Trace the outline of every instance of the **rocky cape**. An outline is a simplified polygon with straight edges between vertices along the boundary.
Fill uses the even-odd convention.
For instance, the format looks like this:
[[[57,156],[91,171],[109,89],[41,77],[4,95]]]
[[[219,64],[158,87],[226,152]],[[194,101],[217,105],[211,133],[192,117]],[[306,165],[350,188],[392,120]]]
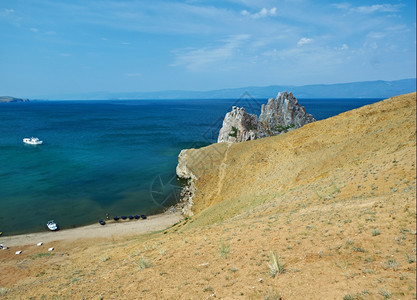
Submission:
[[[269,98],[267,105],[262,105],[259,119],[256,115],[247,113],[243,107],[233,107],[231,112],[227,113],[224,119],[223,124],[218,137],[218,143],[227,142],[240,142],[247,141],[270,136],[278,135],[301,127],[307,124],[316,121],[311,114],[307,114],[304,107],[300,105],[292,93],[280,92],[276,98]]]
[[[185,176],[196,177],[192,211],[194,215],[164,229],[141,235],[110,234],[106,239],[95,236],[95,231],[81,238],[53,242],[54,251],[50,254],[46,240],[37,240],[21,248],[14,247],[0,252],[0,294],[2,299],[46,299],[63,298],[74,299],[89,298],[116,299],[122,295],[127,299],[238,299],[416,299],[416,93],[386,100],[309,124],[285,134],[239,143],[216,143],[206,147],[183,151],[179,170]],[[96,231],[106,231],[112,225],[123,228],[131,222],[99,226]],[[138,230],[148,223],[137,222]],[[16,250],[24,250],[21,254],[15,255]],[[43,247],[35,244],[44,241]],[[60,232],[49,232],[54,236]]]
[[[22,98],[17,98],[9,96],[0,96],[0,103],[4,103],[17,102],[27,102],[30,100]]]
[[[200,211],[200,207],[206,208],[217,202],[219,197],[227,191],[229,186],[236,185],[236,182],[227,184],[230,178],[237,178],[243,174],[228,176],[227,171],[229,167],[231,152],[245,153],[249,148],[256,152],[255,144],[260,143],[267,145],[276,141],[280,144],[281,138],[291,144],[296,143],[291,140],[302,135],[304,138],[303,142],[299,142],[293,154],[297,157],[302,149],[324,149],[336,143],[328,132],[328,128],[333,128],[333,123],[343,119],[343,125],[337,124],[338,128],[349,128],[349,135],[365,126],[359,124],[374,113],[382,116],[371,120],[378,124],[368,124],[367,128],[374,130],[379,126],[386,126],[378,123],[384,114],[397,113],[401,110],[396,105],[411,106],[415,110],[415,93],[393,98],[370,105],[318,122],[310,115],[306,114],[304,108],[300,106],[291,93],[281,93],[274,99],[269,99],[268,104],[262,106],[262,111],[259,119],[254,115],[249,114],[242,108],[235,107],[226,115],[225,123],[219,136],[219,142],[199,149],[183,149],[179,156],[176,171],[178,177],[189,181],[187,185],[182,191],[182,211],[185,216],[191,216]],[[270,164],[269,159],[258,153],[254,153],[246,164],[254,163],[254,171],[258,164]],[[319,132],[324,135],[325,144],[320,146],[308,140]],[[311,169],[303,165],[291,177],[299,177]],[[288,126],[290,123],[295,125],[284,130],[268,131],[265,127],[282,126]],[[230,135],[233,127],[238,127],[236,137]],[[286,167],[293,170],[293,166],[284,161],[282,168]],[[343,143],[351,144],[348,136],[343,136]],[[362,145],[362,136],[357,133],[358,145]],[[283,150],[286,146],[282,149],[278,147],[275,151],[285,156]],[[359,129],[352,129],[351,121],[355,123]],[[360,146],[356,152],[368,152]],[[266,185],[258,180],[256,185],[260,187]],[[203,184],[208,190],[200,191]],[[330,154],[321,154],[317,157],[325,157]],[[293,131],[293,129],[303,126],[299,131]],[[264,139],[256,138],[258,133],[260,137],[269,137]],[[206,182],[207,178],[211,180],[211,185]],[[250,142],[234,143],[237,141],[246,141]],[[252,182],[248,182],[249,186],[254,186]],[[280,133],[291,131],[284,135]],[[208,191],[213,187],[213,192]],[[312,128],[320,128],[316,130]]]

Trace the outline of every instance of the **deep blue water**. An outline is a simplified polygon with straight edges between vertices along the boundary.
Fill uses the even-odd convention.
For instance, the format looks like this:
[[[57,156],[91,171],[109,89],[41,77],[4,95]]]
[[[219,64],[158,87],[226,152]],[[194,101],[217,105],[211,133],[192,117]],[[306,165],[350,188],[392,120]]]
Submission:
[[[136,214],[152,214],[160,212],[177,201],[179,183],[174,174],[180,149],[204,146],[215,142],[225,113],[230,111],[232,105],[245,106],[249,112],[259,114],[261,103],[267,103],[266,99],[259,100],[243,97],[237,100],[162,100],[96,101],[34,101],[27,103],[0,103],[0,231],[7,235],[47,230],[46,221],[54,218],[62,229],[94,223],[108,212],[110,216]],[[382,99],[299,99],[300,104],[318,120],[327,118]],[[22,138],[36,136],[45,142],[42,146],[23,145]]]

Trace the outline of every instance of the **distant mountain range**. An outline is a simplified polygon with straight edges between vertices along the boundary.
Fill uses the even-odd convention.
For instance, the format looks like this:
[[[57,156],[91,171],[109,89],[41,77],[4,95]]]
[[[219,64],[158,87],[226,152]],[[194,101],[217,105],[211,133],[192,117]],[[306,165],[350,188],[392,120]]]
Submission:
[[[105,92],[85,93],[48,96],[43,98],[54,100],[76,100],[135,99],[207,99],[238,98],[244,95],[248,95],[254,98],[266,98],[275,97],[278,92],[285,91],[292,92],[296,98],[387,98],[398,95],[416,91],[416,78],[391,81],[370,81],[346,83],[334,84],[319,84],[299,86],[283,85],[277,85],[262,87],[254,87],[254,86],[206,91],[196,91],[174,90],[151,92],[123,92],[119,93]]]
[[[16,98],[9,96],[0,96],[0,103],[18,102],[26,102],[30,100],[27,99]]]

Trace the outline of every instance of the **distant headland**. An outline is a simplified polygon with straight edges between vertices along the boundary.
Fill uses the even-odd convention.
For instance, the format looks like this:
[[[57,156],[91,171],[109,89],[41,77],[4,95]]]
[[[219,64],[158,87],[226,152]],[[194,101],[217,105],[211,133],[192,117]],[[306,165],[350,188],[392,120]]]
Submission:
[[[298,86],[290,85],[248,86],[237,88],[231,88],[203,91],[179,90],[169,90],[141,92],[107,92],[103,91],[79,93],[76,92],[63,94],[36,95],[36,99],[51,100],[121,100],[144,99],[230,99],[236,99],[244,95],[259,99],[267,99],[278,91],[292,91],[299,99],[310,98],[387,98],[402,94],[410,93],[416,90],[416,78],[409,78],[400,80],[388,81],[381,80],[343,83],[333,84],[315,84]]]
[[[17,98],[9,96],[0,96],[0,103],[4,103],[17,102],[28,102],[29,100],[30,99],[21,98]]]

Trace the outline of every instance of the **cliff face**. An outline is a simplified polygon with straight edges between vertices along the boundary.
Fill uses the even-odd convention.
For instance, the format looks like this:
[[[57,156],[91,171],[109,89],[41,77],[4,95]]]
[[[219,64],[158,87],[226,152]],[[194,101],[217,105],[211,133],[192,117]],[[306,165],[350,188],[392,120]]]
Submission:
[[[182,214],[189,217],[194,216],[191,209],[193,205],[193,197],[195,193],[195,184],[196,176],[192,172],[187,166],[186,162],[190,159],[188,154],[193,151],[190,149],[185,149],[180,152],[178,159],[178,164],[176,168],[176,173],[179,178],[186,179],[187,183],[182,189],[180,195],[182,199],[180,205]]]
[[[301,127],[307,124],[315,121],[312,115],[306,113],[304,107],[300,105],[292,93],[283,92],[278,94],[276,98],[270,98],[267,104],[261,106],[261,113],[258,120],[257,115],[249,114],[243,108],[233,107],[231,112],[227,113],[223,122],[223,125],[219,133],[218,139],[218,143],[225,142],[239,142],[251,140],[264,137],[278,135]]]

